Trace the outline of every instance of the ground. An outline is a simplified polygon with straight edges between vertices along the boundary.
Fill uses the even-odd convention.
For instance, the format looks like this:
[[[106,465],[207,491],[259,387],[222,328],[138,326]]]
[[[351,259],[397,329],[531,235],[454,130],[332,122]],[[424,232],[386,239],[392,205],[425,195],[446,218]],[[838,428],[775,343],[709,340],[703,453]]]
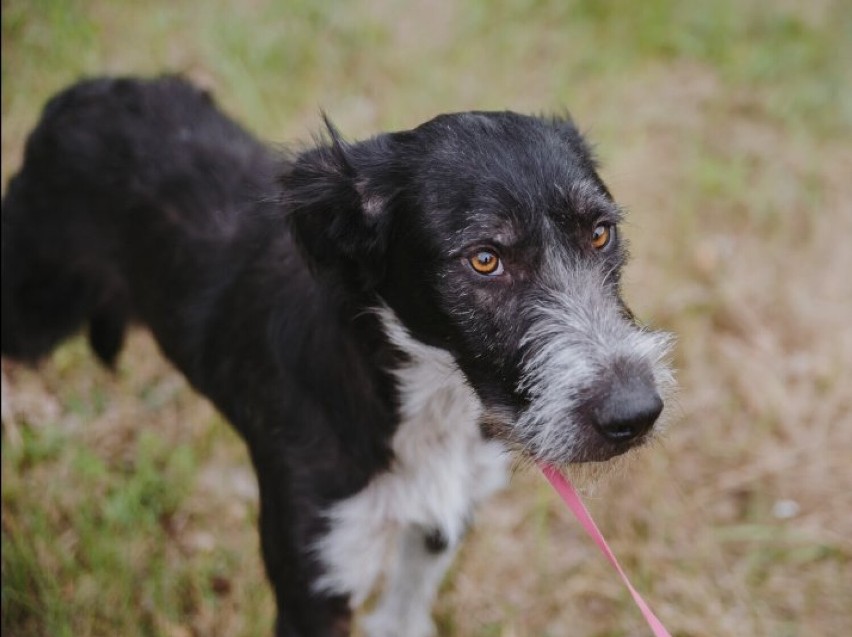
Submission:
[[[778,1],[572,0],[292,2],[4,0],[2,34],[2,181],[20,164],[23,141],[46,98],[83,74],[183,72],[215,92],[223,106],[265,139],[280,142],[309,141],[324,108],[349,138],[418,124],[439,112],[477,108],[571,113],[596,144],[605,180],[628,211],[632,257],[625,293],[642,320],[676,333],[679,392],[665,438],[587,490],[587,503],[634,581],[675,637],[852,635],[852,269],[852,6],[844,0]],[[2,631],[17,636],[161,635],[167,637],[268,635],[273,609],[257,552],[255,483],[241,444],[220,417],[163,361],[147,334],[134,332],[115,375],[98,368],[82,339],[71,340],[36,370],[3,361],[2,516]],[[509,490],[486,508],[444,587],[436,611],[441,634],[451,637],[609,637],[648,634],[640,616],[616,576],[543,480],[532,471],[519,469]]]

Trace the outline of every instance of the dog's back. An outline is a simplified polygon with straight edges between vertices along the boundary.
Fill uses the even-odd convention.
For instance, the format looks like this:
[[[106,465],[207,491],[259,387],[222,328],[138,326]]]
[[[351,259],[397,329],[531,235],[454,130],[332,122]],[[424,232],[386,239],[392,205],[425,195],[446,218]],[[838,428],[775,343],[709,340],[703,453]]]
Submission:
[[[158,316],[147,309],[160,306],[145,296],[211,294],[211,286],[221,289],[229,274],[211,263],[228,251],[242,230],[241,212],[256,210],[276,165],[271,152],[220,112],[204,92],[177,78],[168,77],[155,80],[101,79],[83,81],[57,95],[46,105],[40,122],[27,141],[22,169],[9,183],[2,210],[2,353],[19,359],[34,360],[49,353],[61,340],[88,324],[91,346],[105,363],[112,364],[120,348],[127,321],[137,317],[148,324],[181,319]],[[206,298],[186,298],[184,305],[202,313]]]

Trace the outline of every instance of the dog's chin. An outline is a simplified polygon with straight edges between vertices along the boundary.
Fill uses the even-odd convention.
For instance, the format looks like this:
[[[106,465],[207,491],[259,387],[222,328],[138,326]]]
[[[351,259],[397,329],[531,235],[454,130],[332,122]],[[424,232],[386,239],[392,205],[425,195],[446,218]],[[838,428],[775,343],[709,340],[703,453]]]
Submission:
[[[585,454],[577,454],[567,453],[561,460],[549,461],[569,477],[576,488],[585,495],[592,496],[616,477],[632,473],[635,462],[643,456],[642,450],[649,447],[654,438],[653,434],[649,434],[641,439],[621,445],[603,444],[592,444],[585,450]]]

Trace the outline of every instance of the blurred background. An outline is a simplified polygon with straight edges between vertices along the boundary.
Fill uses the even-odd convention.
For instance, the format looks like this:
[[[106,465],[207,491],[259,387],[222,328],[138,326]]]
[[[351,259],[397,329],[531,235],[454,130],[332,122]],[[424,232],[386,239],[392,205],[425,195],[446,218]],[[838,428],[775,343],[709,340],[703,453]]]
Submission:
[[[852,635],[852,78],[852,4],[846,0],[643,0],[528,0],[208,1],[2,0],[2,176],[4,185],[21,161],[23,143],[48,96],[83,75],[183,73],[213,91],[224,108],[264,139],[280,144],[309,140],[325,108],[348,138],[416,125],[438,113],[476,108],[571,113],[597,146],[604,178],[628,212],[633,261],[627,271],[626,296],[642,320],[677,333],[680,391],[666,439],[596,486],[586,501],[634,581],[675,637]],[[255,482],[241,444],[218,415],[166,364],[145,332],[134,333],[114,376],[99,368],[81,338],[64,345],[38,371],[3,362],[2,515],[2,632],[10,636],[268,636],[274,610],[257,552]],[[525,470],[485,510],[443,588],[436,611],[441,634],[452,637],[645,636],[648,630],[616,575],[540,477]]]

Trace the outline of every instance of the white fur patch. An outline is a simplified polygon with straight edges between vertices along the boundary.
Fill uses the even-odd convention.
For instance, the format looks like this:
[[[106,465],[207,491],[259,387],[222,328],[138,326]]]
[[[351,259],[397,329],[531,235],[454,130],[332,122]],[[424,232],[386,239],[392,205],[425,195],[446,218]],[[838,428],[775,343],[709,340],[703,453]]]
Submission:
[[[367,598],[382,573],[390,549],[398,544],[400,531],[416,526],[425,529],[440,529],[452,546],[459,541],[475,505],[506,484],[508,457],[500,443],[483,439],[478,424],[483,408],[448,352],[420,343],[412,338],[390,309],[382,308],[379,312],[388,335],[393,343],[409,355],[410,361],[396,371],[401,397],[401,422],[391,442],[395,458],[389,470],[377,476],[359,493],[334,505],[327,513],[331,530],[317,543],[316,550],[327,570],[316,584],[317,591],[350,594],[353,605],[359,605]],[[413,605],[430,605],[434,592],[417,589],[420,600],[408,600]],[[410,607],[408,613],[423,613]],[[388,617],[375,622],[388,623]]]
[[[391,564],[385,580],[383,593],[375,608],[362,622],[363,629],[368,637],[434,637],[436,630],[431,615],[431,608],[443,577],[455,554],[455,546],[436,555],[429,552],[424,543],[423,530],[418,527],[409,526],[398,534],[395,554],[391,559]]]

